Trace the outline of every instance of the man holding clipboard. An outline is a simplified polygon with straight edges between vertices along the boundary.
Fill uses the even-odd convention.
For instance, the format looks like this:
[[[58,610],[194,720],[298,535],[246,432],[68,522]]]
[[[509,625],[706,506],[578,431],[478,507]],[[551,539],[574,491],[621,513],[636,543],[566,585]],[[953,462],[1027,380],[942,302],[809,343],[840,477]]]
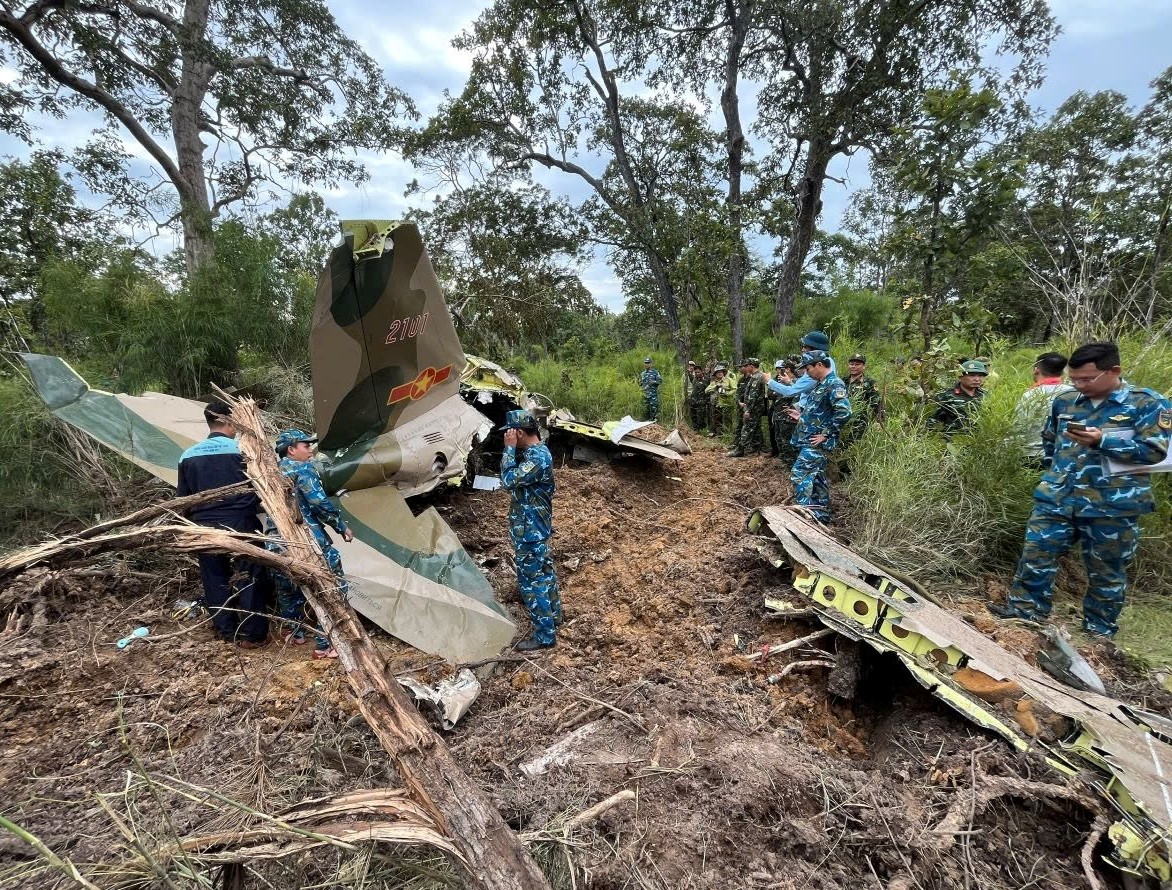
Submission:
[[[1090,343],[1078,348],[1070,358],[1068,375],[1076,391],[1057,395],[1043,433],[1046,472],[1034,493],[1034,506],[1027,526],[1024,546],[1007,604],[989,603],[986,608],[999,617],[1040,621],[1049,615],[1059,558],[1080,541],[1089,582],[1083,606],[1083,628],[1090,633],[1112,638],[1118,629],[1117,621],[1125,601],[1127,570],[1137,551],[1140,516],[1154,509],[1149,472],[1168,457],[1168,439],[1172,424],[1172,405],[1159,393],[1123,382],[1118,347],[1113,343]]]

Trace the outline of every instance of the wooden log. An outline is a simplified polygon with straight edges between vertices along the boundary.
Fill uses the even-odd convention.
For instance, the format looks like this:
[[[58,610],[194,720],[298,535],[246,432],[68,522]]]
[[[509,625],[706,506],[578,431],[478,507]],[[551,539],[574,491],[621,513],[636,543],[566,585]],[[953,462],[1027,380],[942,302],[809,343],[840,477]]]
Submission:
[[[227,398],[248,474],[268,513],[293,554],[308,566],[307,578],[300,585],[336,651],[363,716],[391,756],[411,797],[430,814],[439,828],[457,848],[468,886],[490,890],[534,890],[550,886],[515,833],[509,829],[484,791],[468,777],[389,671],[386,661],[339,590],[337,580],[320,554],[310,560],[306,555],[319,553],[311,533],[302,521],[287,478],[281,473],[274,453],[266,437],[255,403],[250,399]]]

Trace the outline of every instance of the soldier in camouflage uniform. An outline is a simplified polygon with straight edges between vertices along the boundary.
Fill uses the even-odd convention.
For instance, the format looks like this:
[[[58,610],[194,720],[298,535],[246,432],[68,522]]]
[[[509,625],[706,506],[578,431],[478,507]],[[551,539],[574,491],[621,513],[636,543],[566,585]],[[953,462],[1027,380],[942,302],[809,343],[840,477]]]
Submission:
[[[1052,588],[1060,558],[1079,540],[1089,582],[1083,604],[1083,626],[1086,631],[1108,637],[1115,635],[1125,599],[1128,567],[1137,551],[1140,515],[1153,511],[1150,474],[1105,474],[1105,458],[1140,465],[1156,464],[1166,457],[1172,421],[1172,406],[1159,393],[1122,382],[1119,352],[1114,343],[1091,343],[1078,348],[1070,358],[1069,379],[1077,391],[1056,395],[1042,438],[1048,468],[1034,493],[1034,506],[1027,525],[1023,550],[1007,604],[988,603],[989,610],[999,617],[1043,620],[1051,612]]]
[[[767,395],[770,405],[769,417],[771,442],[771,453],[782,460],[784,464],[791,464],[798,454],[791,442],[796,423],[790,415],[790,410],[798,404],[799,396],[788,397],[769,391]],[[775,363],[775,380],[782,383],[792,383],[798,377],[797,366],[800,361],[800,356],[792,355],[783,360]]]
[[[824,523],[831,522],[828,466],[830,455],[837,446],[841,432],[851,417],[851,404],[844,381],[832,372],[829,355],[820,350],[810,350],[803,355],[800,365],[815,382],[815,386],[802,399],[799,419],[791,443],[799,450],[791,471],[795,503],[807,507],[816,519]]]
[[[767,389],[758,374],[759,359],[746,357],[742,364],[742,379],[738,387],[739,424],[733,447],[726,456],[738,458],[765,450],[761,423],[767,409],[766,397]]]
[[[532,635],[515,646],[516,650],[525,651],[551,647],[556,644],[556,627],[562,623],[562,606],[549,541],[553,533],[552,503],[555,487],[552,458],[548,448],[541,442],[536,419],[526,410],[514,410],[507,413],[504,425],[504,448],[501,464],[501,483],[510,495],[509,532],[514,548],[519,591],[533,626]],[[517,453],[518,447],[523,451],[519,461]]]
[[[644,413],[646,419],[657,421],[659,414],[659,387],[662,383],[662,377],[659,371],[653,368],[653,359],[649,357],[644,360],[644,369],[639,378],[639,384],[644,396]]]
[[[971,424],[973,416],[980,402],[986,395],[983,384],[989,370],[982,362],[971,360],[962,363],[960,376],[956,385],[952,389],[944,390],[933,397],[936,409],[930,420],[930,427],[941,432],[946,436],[965,430]]]
[[[708,401],[710,416],[710,428],[709,437],[713,437],[723,432],[726,423],[732,412],[736,407],[736,381],[729,378],[727,368],[724,364],[717,364],[714,368],[711,381],[704,390]]]
[[[710,378],[701,366],[691,363],[689,378],[688,402],[691,425],[695,431],[701,432],[708,426],[709,418],[709,409],[707,389],[710,382]]]
[[[276,446],[281,471],[291,481],[301,513],[330,568],[339,579],[339,586],[345,594],[347,588],[340,555],[325,527],[329,526],[348,542],[353,540],[353,534],[343,519],[339,510],[325,493],[319,473],[311,461],[313,443],[318,441],[316,437],[297,429],[286,429],[277,437]],[[305,643],[306,599],[302,591],[287,576],[275,573],[279,614],[288,629],[285,640],[295,646]],[[265,533],[270,537],[265,547],[273,552],[284,553],[286,547],[270,517],[266,519]],[[336,658],[337,654],[318,628],[315,638],[314,658]]]

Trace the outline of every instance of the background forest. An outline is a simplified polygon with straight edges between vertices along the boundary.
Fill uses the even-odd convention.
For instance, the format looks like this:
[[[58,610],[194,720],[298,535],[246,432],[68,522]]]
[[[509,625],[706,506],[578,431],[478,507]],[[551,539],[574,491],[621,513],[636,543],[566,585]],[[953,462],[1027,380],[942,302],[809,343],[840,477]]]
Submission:
[[[257,386],[279,415],[311,424],[307,338],[317,272],[338,232],[330,189],[369,179],[360,157],[393,153],[417,172],[407,194],[444,286],[466,349],[517,369],[531,388],[593,421],[638,411],[637,375],[643,354],[654,351],[667,378],[663,401],[680,415],[681,360],[776,359],[794,351],[801,332],[818,327],[831,334],[837,359],[862,349],[890,402],[889,420],[862,439],[848,487],[854,541],[897,566],[938,579],[973,579],[1013,564],[1035,479],[1006,435],[1035,354],[1094,338],[1120,338],[1130,380],[1167,392],[1171,387],[1172,67],[1154,79],[1142,104],[1113,91],[1077,93],[1046,114],[1031,104],[1058,28],[1044,0],[776,0],[564,0],[539,6],[514,0],[492,2],[452,42],[472,59],[467,82],[426,119],[320,0],[76,5],[31,1],[0,10],[0,125],[27,148],[0,164],[0,331],[8,362],[0,375],[0,527],[11,540],[96,512],[134,471],[104,458],[104,473],[91,472],[29,391],[11,354],[25,349],[64,356],[97,387],[203,396],[211,384]],[[960,357],[991,355],[997,374],[975,433],[947,444],[922,429],[920,398],[908,395],[902,360],[924,358],[918,382],[928,393],[949,380]],[[1162,621],[1155,593],[1168,590],[1172,509],[1165,496],[1147,526],[1136,606]],[[71,155],[41,145],[37,119],[66,118],[77,109],[100,110],[107,124]],[[824,189],[843,157],[869,169],[869,187],[855,191],[839,228],[820,229]],[[583,281],[587,263],[603,255],[627,297],[621,313],[604,310]]]

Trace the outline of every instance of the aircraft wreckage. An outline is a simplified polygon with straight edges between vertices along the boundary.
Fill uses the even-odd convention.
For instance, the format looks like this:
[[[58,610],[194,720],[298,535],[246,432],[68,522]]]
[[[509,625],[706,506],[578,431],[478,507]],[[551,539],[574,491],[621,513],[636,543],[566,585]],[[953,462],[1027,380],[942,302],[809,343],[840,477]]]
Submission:
[[[842,546],[794,508],[765,507],[750,516],[749,531],[773,537],[779,545],[761,548],[772,565],[791,568],[793,587],[804,596],[821,622],[837,633],[899,659],[916,680],[933,695],[979,725],[998,734],[1018,750],[1038,753],[1060,774],[1085,780],[1110,804],[1117,817],[1107,833],[1115,848],[1108,861],[1126,873],[1155,879],[1166,885],[1172,878],[1172,720],[1134,707],[1107,696],[1067,686],[1006,650],[954,614],[909,589],[909,585]],[[766,598],[765,607],[784,613],[794,607],[784,600]]]
[[[678,451],[630,435],[632,424],[587,425],[526,388],[518,376],[487,360],[465,355],[419,231],[413,224],[388,221],[343,221],[343,243],[334,249],[318,281],[310,341],[315,416],[323,481],[356,536],[343,553],[354,608],[396,637],[428,653],[461,663],[497,654],[511,641],[517,630],[482,572],[432,506],[415,516],[405,500],[447,484],[458,485],[479,468],[494,469],[501,447],[500,423],[508,409],[528,408],[543,424],[543,435],[612,455],[636,454],[672,461],[683,459]],[[53,414],[173,486],[181,453],[207,434],[202,402],[151,392],[136,396],[95,391],[61,358],[24,353],[36,389]]]

